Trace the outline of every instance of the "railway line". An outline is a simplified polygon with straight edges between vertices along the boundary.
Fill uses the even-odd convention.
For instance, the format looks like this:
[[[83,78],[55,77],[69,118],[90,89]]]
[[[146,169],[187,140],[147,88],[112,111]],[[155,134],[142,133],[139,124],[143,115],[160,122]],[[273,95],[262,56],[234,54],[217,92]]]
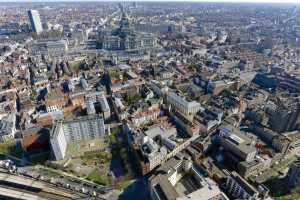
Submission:
[[[21,177],[1,172],[0,173],[0,196],[4,196],[6,197],[27,200],[36,200],[34,199],[43,200],[45,199],[50,200],[60,200],[83,199],[89,199],[87,195],[82,194],[78,194],[75,192],[60,188],[53,185],[30,179],[31,178]]]

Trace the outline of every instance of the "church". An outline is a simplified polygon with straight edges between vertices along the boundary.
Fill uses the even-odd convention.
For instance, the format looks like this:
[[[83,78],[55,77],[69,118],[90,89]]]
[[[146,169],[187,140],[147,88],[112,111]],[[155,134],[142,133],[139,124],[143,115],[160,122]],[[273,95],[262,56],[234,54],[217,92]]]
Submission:
[[[126,51],[145,50],[155,47],[157,44],[157,42],[155,38],[152,34],[139,32],[134,31],[130,24],[129,18],[127,14],[123,9],[122,12],[122,16],[119,25],[118,29],[103,31],[103,30],[99,32],[99,44],[101,49],[109,50],[113,51],[122,50]]]

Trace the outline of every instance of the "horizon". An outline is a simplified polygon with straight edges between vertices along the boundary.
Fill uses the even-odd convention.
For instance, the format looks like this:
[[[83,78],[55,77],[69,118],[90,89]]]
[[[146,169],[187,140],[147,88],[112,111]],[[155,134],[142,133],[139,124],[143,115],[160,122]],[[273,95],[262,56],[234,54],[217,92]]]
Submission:
[[[204,3],[266,3],[285,4],[300,4],[300,0],[251,0],[45,0],[18,0],[0,0],[0,2],[7,3],[38,3],[57,2],[106,2],[185,2]]]

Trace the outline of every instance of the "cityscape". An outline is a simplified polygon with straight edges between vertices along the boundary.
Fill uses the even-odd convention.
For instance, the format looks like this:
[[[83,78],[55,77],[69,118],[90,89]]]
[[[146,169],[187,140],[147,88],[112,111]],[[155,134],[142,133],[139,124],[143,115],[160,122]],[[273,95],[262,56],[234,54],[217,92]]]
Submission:
[[[300,2],[288,3],[283,0],[276,3],[249,2],[155,1],[22,1],[0,1],[0,200],[70,200],[74,199],[109,200],[300,200]]]

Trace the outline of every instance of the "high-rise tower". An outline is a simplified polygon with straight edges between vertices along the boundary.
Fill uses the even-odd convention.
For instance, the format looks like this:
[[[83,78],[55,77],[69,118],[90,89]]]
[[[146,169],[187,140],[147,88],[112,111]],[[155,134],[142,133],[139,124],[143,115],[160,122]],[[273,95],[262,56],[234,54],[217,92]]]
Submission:
[[[29,18],[31,25],[32,28],[34,32],[37,32],[35,33],[40,34],[43,30],[40,18],[39,12],[36,10],[29,10],[28,13]]]

